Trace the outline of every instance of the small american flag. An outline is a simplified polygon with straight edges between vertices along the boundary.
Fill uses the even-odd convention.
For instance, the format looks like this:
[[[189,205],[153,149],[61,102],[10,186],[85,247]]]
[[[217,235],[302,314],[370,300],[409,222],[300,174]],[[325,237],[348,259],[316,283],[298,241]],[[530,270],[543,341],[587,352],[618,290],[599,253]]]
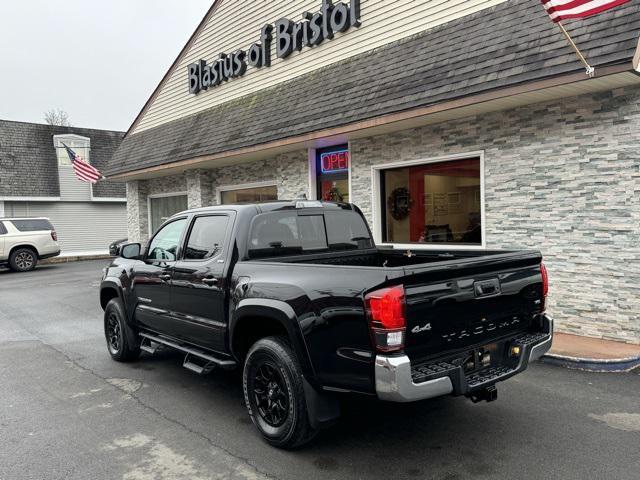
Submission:
[[[544,7],[551,18],[555,22],[559,22],[563,20],[577,18],[585,18],[602,12],[628,2],[629,0],[541,0]]]
[[[95,184],[101,179],[105,177],[95,168],[89,164],[83,161],[81,157],[65,144],[63,143],[64,148],[65,148],[70,159],[76,176],[79,180],[90,183]]]

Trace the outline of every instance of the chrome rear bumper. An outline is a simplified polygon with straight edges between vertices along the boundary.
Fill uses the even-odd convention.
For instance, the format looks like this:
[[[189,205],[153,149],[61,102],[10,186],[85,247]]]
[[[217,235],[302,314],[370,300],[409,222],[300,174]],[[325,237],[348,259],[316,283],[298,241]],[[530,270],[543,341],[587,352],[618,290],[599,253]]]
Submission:
[[[398,402],[411,402],[450,394],[454,392],[454,385],[450,376],[444,376],[419,383],[414,383],[412,378],[411,361],[406,355],[389,356],[385,355],[377,355],[375,362],[375,380],[376,392],[380,400]],[[528,363],[537,360],[545,354],[551,347],[553,335],[553,318],[543,313],[543,332],[548,334],[548,337],[536,344],[527,346],[517,367],[504,378],[527,369]],[[502,379],[497,378],[492,384]]]

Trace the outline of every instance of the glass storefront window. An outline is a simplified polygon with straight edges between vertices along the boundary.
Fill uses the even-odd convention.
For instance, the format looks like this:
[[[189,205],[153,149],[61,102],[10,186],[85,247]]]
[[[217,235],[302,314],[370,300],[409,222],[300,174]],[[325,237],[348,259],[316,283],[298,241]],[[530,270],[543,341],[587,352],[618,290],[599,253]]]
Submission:
[[[349,177],[350,157],[347,145],[316,150],[316,165],[317,195],[319,200],[338,202],[349,202]]]
[[[383,232],[382,239],[385,243],[419,244],[455,244],[467,246],[482,246],[482,219],[480,159],[465,159],[391,169],[381,171]]]
[[[172,195],[174,196],[153,197],[149,197],[150,224],[152,233],[156,231],[165,221],[173,215],[182,211],[187,210],[187,195]]]
[[[265,186],[250,188],[243,188],[231,190],[224,190],[220,192],[221,204],[247,203],[251,203],[269,201],[278,199],[277,192],[277,188],[274,184],[269,186]]]

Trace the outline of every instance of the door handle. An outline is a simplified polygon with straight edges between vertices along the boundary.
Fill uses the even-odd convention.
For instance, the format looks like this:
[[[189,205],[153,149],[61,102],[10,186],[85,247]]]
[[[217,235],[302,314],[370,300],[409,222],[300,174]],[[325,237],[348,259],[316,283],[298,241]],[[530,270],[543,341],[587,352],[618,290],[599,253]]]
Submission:
[[[163,281],[167,281],[171,280],[171,275],[167,274],[162,274],[158,277]]]
[[[205,277],[207,278],[203,278],[202,282],[207,285],[210,286],[218,285],[217,284],[219,279],[211,277]]]

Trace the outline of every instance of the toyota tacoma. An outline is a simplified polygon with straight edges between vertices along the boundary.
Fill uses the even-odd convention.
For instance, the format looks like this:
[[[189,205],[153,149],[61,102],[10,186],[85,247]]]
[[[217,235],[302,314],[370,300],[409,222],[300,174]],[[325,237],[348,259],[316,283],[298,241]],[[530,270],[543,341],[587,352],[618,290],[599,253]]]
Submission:
[[[465,395],[475,402],[496,400],[496,383],[522,372],[552,346],[553,320],[545,311],[549,283],[540,252],[445,249],[403,251],[376,246],[362,213],[355,205],[309,201],[280,201],[271,203],[216,206],[182,212],[167,220],[144,247],[135,242],[119,246],[119,256],[104,270],[100,293],[108,351],[115,361],[135,361],[142,351],[152,354],[160,348],[176,349],[184,354],[184,367],[201,375],[215,369],[241,369],[245,403],[250,417],[264,438],[275,447],[292,448],[308,442],[318,430],[331,424],[340,416],[340,394],[358,394],[392,402],[412,402],[447,395]]]

